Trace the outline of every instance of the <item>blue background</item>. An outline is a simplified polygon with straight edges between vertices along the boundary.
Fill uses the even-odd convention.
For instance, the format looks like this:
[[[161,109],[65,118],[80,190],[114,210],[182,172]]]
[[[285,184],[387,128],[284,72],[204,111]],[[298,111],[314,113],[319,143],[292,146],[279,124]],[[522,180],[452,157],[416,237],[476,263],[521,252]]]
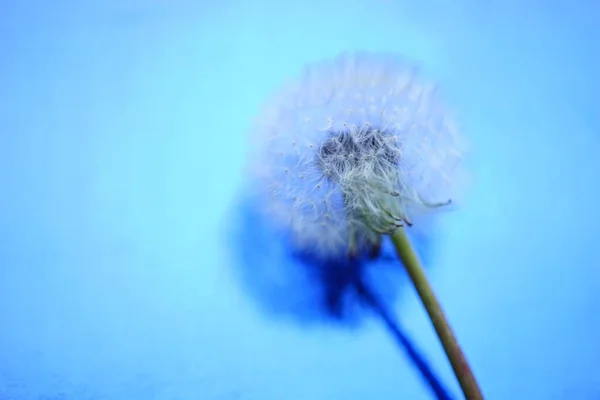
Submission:
[[[430,277],[485,392],[490,399],[600,399],[600,255],[598,251],[600,160],[600,27],[600,6],[591,1],[513,0],[491,3],[472,0],[415,2],[386,0],[322,1],[167,1],[43,2],[2,0],[0,12],[0,400],[56,399],[428,399],[428,389],[377,318],[368,319],[356,330],[328,324],[305,326],[296,322],[271,318],[244,290],[233,267],[235,250],[221,233],[244,222],[234,214],[244,179],[241,169],[247,148],[246,133],[265,96],[306,63],[359,48],[400,52],[420,62],[441,81],[475,150],[472,160],[473,183],[466,206],[442,220]],[[459,393],[450,369],[414,291],[404,290],[393,310],[449,390]]]

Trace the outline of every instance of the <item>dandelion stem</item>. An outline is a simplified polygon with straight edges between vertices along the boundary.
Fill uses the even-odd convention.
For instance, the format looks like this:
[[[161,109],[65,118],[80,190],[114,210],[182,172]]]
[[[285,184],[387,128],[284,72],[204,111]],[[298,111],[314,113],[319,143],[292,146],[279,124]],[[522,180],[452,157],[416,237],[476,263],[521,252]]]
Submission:
[[[409,241],[404,228],[399,228],[391,236],[392,241],[399,257],[406,269],[428,314],[438,336],[450,362],[466,399],[471,400],[483,400],[483,395],[464,355],[437,299],[429,283],[421,265]]]

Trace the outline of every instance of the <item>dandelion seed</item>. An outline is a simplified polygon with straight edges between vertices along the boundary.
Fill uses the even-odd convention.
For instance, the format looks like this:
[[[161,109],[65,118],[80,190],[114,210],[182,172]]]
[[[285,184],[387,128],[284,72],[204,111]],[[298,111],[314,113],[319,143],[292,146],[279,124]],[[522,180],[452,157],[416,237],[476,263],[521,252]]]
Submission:
[[[393,232],[400,225],[418,225],[420,216],[433,212],[456,195],[456,175],[460,173],[461,142],[452,120],[439,100],[437,88],[420,80],[415,67],[402,58],[385,54],[363,53],[347,53],[336,58],[307,66],[304,74],[266,104],[262,117],[254,129],[252,166],[258,181],[257,189],[261,192],[265,212],[270,219],[290,232],[298,249],[310,251],[323,258],[336,257],[346,253],[351,246],[359,253],[369,251],[378,240],[379,232]],[[331,93],[326,103],[316,101],[314,93]],[[315,204],[310,212],[298,204]],[[311,144],[307,146],[297,146],[298,141]]]

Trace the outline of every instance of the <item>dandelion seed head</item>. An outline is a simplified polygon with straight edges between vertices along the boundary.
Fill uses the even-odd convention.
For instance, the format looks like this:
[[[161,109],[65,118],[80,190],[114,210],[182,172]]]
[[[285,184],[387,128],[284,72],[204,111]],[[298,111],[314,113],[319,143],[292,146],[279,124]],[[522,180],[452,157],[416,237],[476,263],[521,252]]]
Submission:
[[[420,79],[419,69],[403,58],[387,54],[359,52],[343,54],[333,59],[308,65],[298,79],[291,81],[266,104],[253,130],[253,150],[250,166],[267,217],[290,233],[298,249],[310,251],[326,259],[346,254],[351,244],[361,251],[376,243],[380,234],[390,232],[402,225],[417,224],[421,216],[434,212],[433,203],[442,203],[457,196],[462,174],[463,141],[449,114],[439,98],[437,87]]]

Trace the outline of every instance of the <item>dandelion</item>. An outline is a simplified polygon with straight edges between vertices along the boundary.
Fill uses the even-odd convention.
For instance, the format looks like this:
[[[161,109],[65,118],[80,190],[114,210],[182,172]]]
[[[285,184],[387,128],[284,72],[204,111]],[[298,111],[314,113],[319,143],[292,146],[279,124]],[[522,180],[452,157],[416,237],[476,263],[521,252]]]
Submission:
[[[462,154],[462,144],[456,128],[438,98],[436,86],[420,82],[417,69],[404,60],[390,55],[360,53],[346,54],[334,59],[308,66],[299,80],[292,82],[267,104],[254,132],[255,151],[253,169],[261,189],[266,189],[265,212],[274,222],[290,232],[296,246],[326,258],[338,257],[349,252],[358,254],[378,243],[381,234],[394,231],[398,226],[411,225],[455,197]]]
[[[407,270],[429,314],[468,399],[482,398],[472,374],[431,290],[405,233],[405,228],[418,227],[429,216],[444,208],[459,195],[462,178],[463,142],[452,119],[440,98],[437,86],[422,79],[419,69],[406,60],[395,55],[359,52],[343,54],[333,59],[308,65],[299,79],[291,81],[266,104],[253,132],[253,150],[250,166],[262,204],[262,210],[272,223],[288,234],[297,250],[310,253],[323,260],[377,253],[384,235],[390,235],[400,258]]]

